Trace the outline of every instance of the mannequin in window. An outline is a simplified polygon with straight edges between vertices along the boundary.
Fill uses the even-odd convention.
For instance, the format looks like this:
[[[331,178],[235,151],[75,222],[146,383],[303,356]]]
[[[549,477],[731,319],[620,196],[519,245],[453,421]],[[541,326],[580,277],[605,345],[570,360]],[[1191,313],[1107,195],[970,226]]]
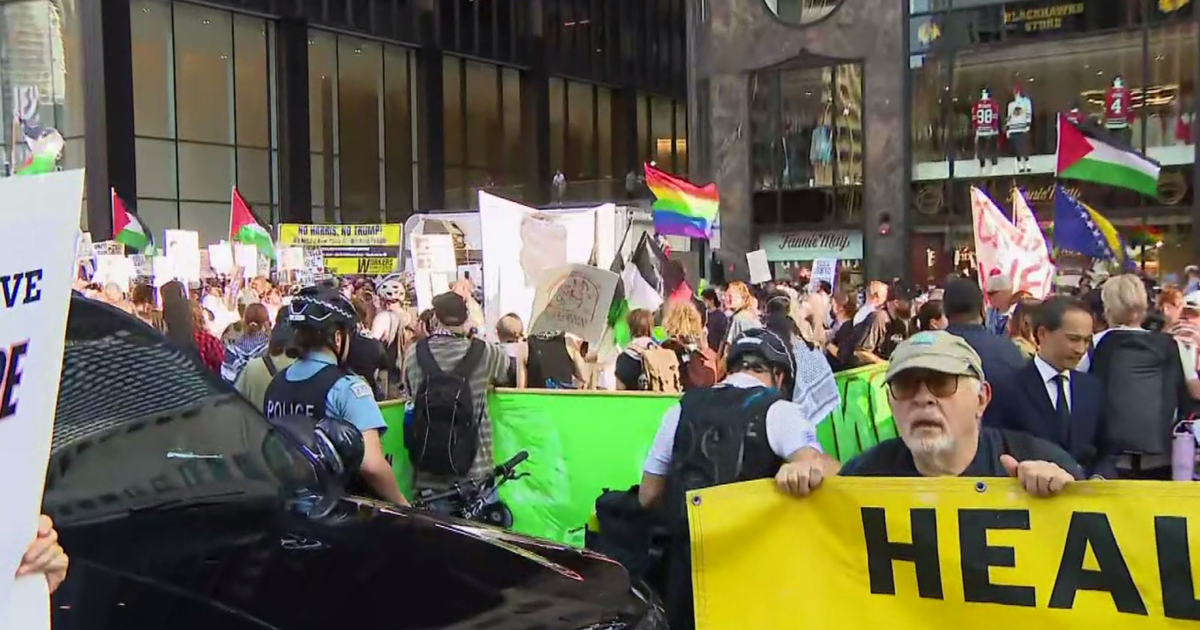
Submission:
[[[1030,99],[1024,94],[1021,85],[1013,87],[1013,98],[1008,104],[1006,132],[1008,141],[1012,146],[1016,159],[1017,173],[1027,173],[1032,171],[1029,162],[1031,147],[1032,104]]]
[[[1130,144],[1132,140],[1131,123],[1133,119],[1132,101],[1130,91],[1124,85],[1122,75],[1116,75],[1105,94],[1104,126],[1126,144]]]
[[[1076,125],[1082,125],[1086,119],[1082,111],[1079,101],[1075,100],[1072,104],[1072,106],[1064,115],[1066,120]]]
[[[1194,143],[1193,128],[1195,111],[1194,110],[1193,97],[1188,94],[1184,94],[1180,99],[1178,103],[1178,113],[1174,130],[1174,135],[1175,143],[1185,145]]]
[[[824,111],[817,126],[813,131],[810,152],[810,160],[813,166],[814,174],[814,180],[813,185],[820,187],[830,186],[833,182],[832,164],[833,156],[833,143],[831,123],[832,119],[832,104],[827,101],[824,107]]]
[[[985,88],[981,91],[979,100],[972,107],[972,124],[974,131],[976,156],[979,161],[981,170],[985,174],[989,174],[990,170],[985,161],[990,157],[992,167],[997,166],[998,156],[998,143],[1001,120],[1000,106],[992,99],[989,89]]]

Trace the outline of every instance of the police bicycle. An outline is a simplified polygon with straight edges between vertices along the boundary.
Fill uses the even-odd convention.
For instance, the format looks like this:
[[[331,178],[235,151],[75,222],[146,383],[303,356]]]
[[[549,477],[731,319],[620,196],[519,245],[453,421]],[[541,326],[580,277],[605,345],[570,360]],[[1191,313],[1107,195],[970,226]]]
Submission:
[[[528,476],[528,473],[518,473],[515,469],[529,457],[528,451],[522,450],[487,474],[478,478],[456,483],[451,489],[441,492],[422,490],[413,503],[415,507],[446,516],[479,522],[507,529],[513,526],[513,515],[510,509],[496,498],[498,489],[507,482]]]

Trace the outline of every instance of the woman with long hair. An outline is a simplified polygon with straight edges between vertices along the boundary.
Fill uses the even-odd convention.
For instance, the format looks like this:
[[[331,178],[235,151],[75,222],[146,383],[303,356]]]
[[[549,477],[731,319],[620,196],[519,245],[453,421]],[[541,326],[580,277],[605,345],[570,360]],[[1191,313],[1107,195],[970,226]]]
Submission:
[[[837,408],[841,403],[840,394],[829,363],[821,347],[814,341],[804,337],[800,326],[792,317],[792,300],[786,293],[778,292],[769,297],[766,306],[766,328],[781,337],[792,350],[795,363],[795,381],[785,386],[783,396],[800,406],[806,418],[818,422]]]
[[[166,336],[182,348],[196,348],[193,332],[193,320],[191,308],[185,295],[182,284],[177,281],[169,281],[159,289],[160,298],[162,302]]]
[[[234,384],[243,369],[250,360],[266,353],[271,331],[271,325],[268,310],[261,304],[255,303],[247,306],[240,322],[230,326],[232,329],[236,324],[240,329],[240,333],[235,339],[225,341],[225,349],[223,362],[221,368],[222,378]]]
[[[165,332],[166,326],[162,313],[156,309],[154,297],[154,288],[148,284],[135,284],[131,289],[131,300],[134,314],[140,319],[160,332]]]
[[[224,361],[225,349],[223,343],[208,330],[209,316],[199,302],[194,300],[188,300],[192,321],[194,347],[199,353],[202,363],[217,374],[221,374],[221,367]]]

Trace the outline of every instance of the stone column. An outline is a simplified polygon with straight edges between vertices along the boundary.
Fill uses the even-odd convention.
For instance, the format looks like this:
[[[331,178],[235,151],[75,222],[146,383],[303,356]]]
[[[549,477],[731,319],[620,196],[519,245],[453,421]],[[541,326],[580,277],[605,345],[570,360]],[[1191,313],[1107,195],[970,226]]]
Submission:
[[[863,229],[868,277],[883,279],[906,275],[909,260],[905,253],[908,235],[907,212],[910,197],[907,125],[904,82],[908,72],[904,3],[896,0],[850,0],[816,23],[804,26],[784,23],[760,0],[693,0],[691,12],[707,14],[702,51],[690,61],[696,68],[692,89],[707,84],[708,103],[693,96],[694,106],[709,110],[696,112],[697,124],[708,124],[707,146],[693,155],[704,156],[722,195],[721,250],[744,267],[744,253],[755,248],[757,241],[752,218],[749,131],[749,76],[754,72],[784,65],[815,66],[856,63],[863,65],[864,207]],[[890,234],[880,235],[880,220],[886,215],[890,220]]]

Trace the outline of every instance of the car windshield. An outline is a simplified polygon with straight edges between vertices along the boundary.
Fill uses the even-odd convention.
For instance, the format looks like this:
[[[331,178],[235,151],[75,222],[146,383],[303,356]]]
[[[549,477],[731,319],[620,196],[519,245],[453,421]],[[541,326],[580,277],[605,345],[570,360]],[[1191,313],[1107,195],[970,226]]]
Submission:
[[[274,431],[258,411],[233,390],[160,335],[131,316],[101,303],[78,297],[72,299],[44,505],[59,522],[100,518],[158,506],[306,496],[319,488],[315,471],[304,455]]]

